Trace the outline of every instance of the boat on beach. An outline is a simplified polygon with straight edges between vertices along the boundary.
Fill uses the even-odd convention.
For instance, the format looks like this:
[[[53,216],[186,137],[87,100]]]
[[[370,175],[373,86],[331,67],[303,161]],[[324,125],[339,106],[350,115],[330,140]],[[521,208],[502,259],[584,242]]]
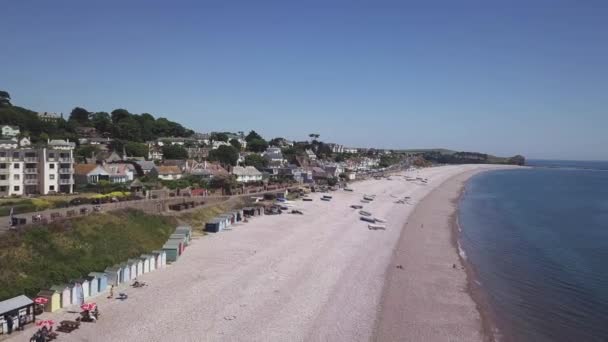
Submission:
[[[368,227],[369,230],[386,230],[386,225],[380,224],[369,224]]]
[[[361,210],[359,213],[360,215],[365,216],[369,216],[373,215],[371,213],[367,211]]]
[[[372,223],[375,223],[375,219],[371,217],[367,216],[360,216],[360,220]]]

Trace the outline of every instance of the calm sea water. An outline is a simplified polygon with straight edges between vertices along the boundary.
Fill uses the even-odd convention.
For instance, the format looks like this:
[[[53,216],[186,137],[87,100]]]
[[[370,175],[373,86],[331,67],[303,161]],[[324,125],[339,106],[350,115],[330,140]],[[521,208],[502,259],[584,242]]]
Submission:
[[[608,162],[588,162],[534,161],[529,164],[543,166],[534,169],[489,172],[472,177],[460,202],[459,220],[462,231],[460,241],[496,316],[498,328],[512,341],[608,341]]]

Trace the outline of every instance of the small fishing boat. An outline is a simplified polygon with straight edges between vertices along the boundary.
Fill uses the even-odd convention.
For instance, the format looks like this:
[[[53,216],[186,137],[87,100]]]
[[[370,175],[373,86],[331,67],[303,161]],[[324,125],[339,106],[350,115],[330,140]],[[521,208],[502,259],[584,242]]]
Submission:
[[[365,216],[369,216],[373,215],[371,213],[367,211],[362,210],[358,213],[361,215]]]
[[[326,201],[331,201],[331,197],[327,198],[329,197],[322,197],[321,200]]]
[[[370,201],[366,200],[362,200],[359,202],[364,203],[370,203]]]
[[[369,230],[386,230],[386,225],[376,224],[369,224],[368,227]]]
[[[313,199],[311,198],[304,198],[301,200],[306,201],[313,201]]]
[[[349,188],[344,188],[344,192],[345,191],[353,192],[353,189]]]
[[[361,209],[364,207],[361,205],[351,205],[351,208],[356,209]]]
[[[375,217],[375,221],[381,223],[386,223],[386,219],[380,218]]]
[[[324,195],[323,194],[322,199],[332,199],[332,196],[328,195]]]
[[[360,220],[372,223],[375,223],[375,219],[374,219],[370,217],[365,216],[361,216],[360,219]]]

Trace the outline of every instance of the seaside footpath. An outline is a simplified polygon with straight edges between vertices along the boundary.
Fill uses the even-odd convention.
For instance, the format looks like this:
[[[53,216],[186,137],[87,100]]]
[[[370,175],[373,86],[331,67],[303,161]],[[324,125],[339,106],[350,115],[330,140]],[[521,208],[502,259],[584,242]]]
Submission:
[[[88,323],[72,333],[59,335],[62,341],[368,341],[474,341],[483,339],[481,319],[475,304],[467,292],[466,274],[462,268],[449,226],[449,218],[453,211],[452,194],[458,195],[459,187],[472,173],[501,167],[480,165],[460,165],[436,167],[406,172],[388,179],[354,182],[353,192],[341,191],[328,193],[333,197],[330,201],[319,200],[323,194],[311,194],[312,202],[295,201],[292,208],[301,210],[305,215],[287,214],[261,217],[232,226],[230,230],[195,239],[179,261],[162,270],[142,275],[139,279],[149,285],[141,289],[123,288],[129,297],[126,301],[95,297],[102,315],[97,323]],[[365,210],[385,220],[386,230],[369,230],[367,223],[360,220],[358,211],[349,207],[354,204],[363,205]],[[45,316],[56,321],[75,318],[75,313],[63,311]],[[20,334],[11,340],[27,341],[32,334]],[[370,203],[360,203],[365,194],[376,196]],[[426,182],[406,180],[404,176],[425,178]],[[415,206],[430,193],[420,206]]]

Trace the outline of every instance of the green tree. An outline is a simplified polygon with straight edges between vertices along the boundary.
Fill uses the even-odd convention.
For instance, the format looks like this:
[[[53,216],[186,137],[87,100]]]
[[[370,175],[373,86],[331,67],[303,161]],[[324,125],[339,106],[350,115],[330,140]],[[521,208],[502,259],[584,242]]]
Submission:
[[[129,141],[123,146],[125,146],[125,150],[128,156],[133,157],[147,157],[148,155],[148,147],[146,144],[137,142]]]
[[[248,143],[254,140],[264,140],[258,133],[253,130],[251,130],[247,136],[246,135],[245,139],[247,142]]]
[[[165,145],[162,147],[163,157],[165,159],[187,159],[188,157],[188,153],[186,149],[179,145]]]
[[[83,158],[91,158],[96,154],[99,152],[99,147],[95,145],[86,145],[78,147],[74,150],[74,154],[78,157]]]
[[[217,161],[221,164],[225,166],[229,165],[234,166],[236,165],[239,157],[239,152],[233,146],[223,145],[218,148],[209,152],[209,160],[213,161]]]
[[[97,112],[90,115],[90,121],[93,127],[100,133],[112,133],[112,122],[110,116],[107,112]]]
[[[120,139],[139,142],[142,141],[141,136],[141,127],[135,118],[131,116],[120,120],[118,123],[114,125],[114,136]]]
[[[260,169],[264,168],[268,165],[268,161],[263,157],[257,154],[250,154],[245,157],[243,164],[246,166],[252,166],[256,168],[256,169]]]
[[[215,141],[217,141],[228,142],[229,138],[227,134],[222,132],[212,132],[210,135],[210,140]]]
[[[283,142],[285,139],[281,137],[277,137],[275,138],[274,138],[269,141],[269,145],[272,146],[277,146],[277,147],[281,146]]]
[[[10,107],[11,105],[11,99],[10,94],[6,91],[0,91],[0,107]]]
[[[131,115],[127,110],[123,109],[116,109],[111,112],[111,117],[112,123],[116,124],[125,119],[130,117]]]
[[[265,140],[261,139],[253,139],[253,140],[247,142],[247,148],[249,151],[256,152],[261,152],[265,151],[268,147],[268,143]]]
[[[231,139],[229,142],[233,147],[239,151],[242,149],[242,145],[239,141],[235,139]]]
[[[91,113],[85,109],[81,107],[75,107],[71,112],[69,117],[69,121],[75,123],[80,126],[87,126],[89,123],[89,117]]]

